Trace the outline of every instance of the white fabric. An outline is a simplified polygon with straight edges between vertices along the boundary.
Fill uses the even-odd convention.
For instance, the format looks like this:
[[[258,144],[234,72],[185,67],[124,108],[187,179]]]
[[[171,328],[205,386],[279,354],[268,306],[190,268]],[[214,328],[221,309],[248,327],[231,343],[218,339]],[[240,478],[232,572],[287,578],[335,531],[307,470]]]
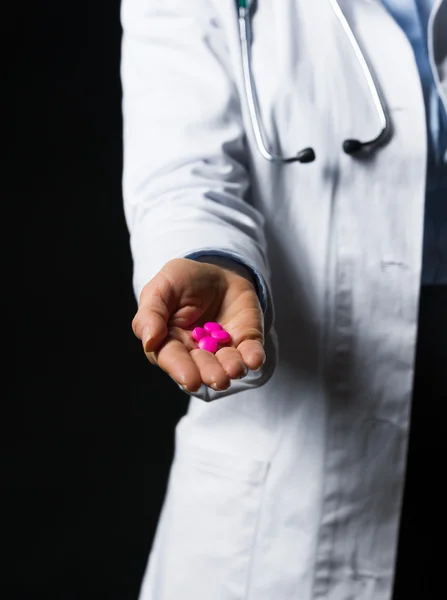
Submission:
[[[379,0],[346,0],[340,3],[378,81],[393,122],[393,139],[368,160],[346,156],[340,147],[345,138],[371,139],[378,131],[377,116],[354,53],[327,0],[260,0],[253,21],[253,70],[265,126],[273,149],[289,154],[312,145],[318,157],[313,164],[271,165],[260,156],[255,146],[243,90],[237,17],[234,0],[124,0],[122,7],[123,37],[124,203],[135,267],[135,297],[168,259],[213,248],[232,252],[264,275],[276,316],[274,325],[267,323],[267,361],[257,381],[234,383],[227,392],[208,392],[215,402],[204,402],[205,390],[201,389],[176,427],[176,449],[164,505],[139,600],[389,600],[391,594],[408,433],[420,280],[426,157],[424,103],[411,45]],[[438,67],[446,63],[434,47]],[[439,67],[440,87],[445,90],[444,75]]]

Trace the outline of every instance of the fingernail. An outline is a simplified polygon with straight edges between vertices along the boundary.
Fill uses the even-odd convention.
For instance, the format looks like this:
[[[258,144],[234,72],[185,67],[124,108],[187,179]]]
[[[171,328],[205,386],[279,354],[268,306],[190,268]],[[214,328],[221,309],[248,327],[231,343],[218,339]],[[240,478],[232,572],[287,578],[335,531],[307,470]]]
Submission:
[[[266,357],[265,354],[263,360],[261,364],[255,371],[256,372],[257,372],[262,368],[266,361]]]
[[[148,350],[147,347],[149,343],[150,343],[152,339],[152,335],[148,327],[143,328],[142,339],[144,349],[147,353]]]
[[[239,377],[239,379],[241,379],[247,376],[248,372],[248,367],[243,363],[241,363],[242,373]]]
[[[190,393],[192,393],[191,390],[190,391],[186,385],[182,385],[182,389],[183,388],[185,392]]]
[[[209,385],[211,386],[210,387],[216,391],[226,391],[224,390],[228,388],[222,388],[218,387],[217,383],[213,383]]]

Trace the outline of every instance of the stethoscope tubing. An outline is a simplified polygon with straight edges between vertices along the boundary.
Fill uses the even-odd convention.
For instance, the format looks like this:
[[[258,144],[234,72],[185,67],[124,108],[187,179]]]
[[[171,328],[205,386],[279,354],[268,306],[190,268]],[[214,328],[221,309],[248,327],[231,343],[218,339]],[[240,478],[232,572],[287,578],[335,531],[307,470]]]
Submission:
[[[250,13],[251,0],[237,0],[238,7],[239,29],[244,87],[251,124],[256,144],[261,155],[267,160],[275,163],[312,162],[315,158],[315,151],[311,148],[305,148],[293,156],[288,157],[274,153],[268,148],[267,138],[263,124],[253,73],[251,59],[251,41],[252,37]],[[370,68],[351,28],[344,14],[336,0],[329,0],[330,4],[348,39],[359,63],[371,95],[381,128],[380,133],[374,139],[362,142],[355,139],[348,139],[343,142],[343,151],[350,155],[358,154],[366,150],[373,150],[385,141],[389,136],[391,128],[389,117],[381,98]]]

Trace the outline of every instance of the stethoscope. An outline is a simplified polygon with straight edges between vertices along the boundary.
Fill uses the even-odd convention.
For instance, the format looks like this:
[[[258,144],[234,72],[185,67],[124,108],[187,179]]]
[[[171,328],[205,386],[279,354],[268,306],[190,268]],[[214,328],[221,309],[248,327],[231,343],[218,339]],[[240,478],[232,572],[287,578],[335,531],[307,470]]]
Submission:
[[[250,19],[250,9],[254,0],[236,0],[239,14],[239,30],[242,53],[243,78],[249,113],[257,146],[262,156],[271,162],[289,163],[296,162],[307,163],[315,160],[315,151],[309,147],[298,152],[295,156],[287,157],[275,154],[268,149],[267,139],[261,116],[259,104],[252,72],[251,57],[251,41],[252,35]],[[371,140],[363,142],[357,139],[345,139],[342,145],[344,152],[349,155],[354,155],[374,150],[389,137],[391,126],[387,112],[381,99],[370,69],[353,33],[337,1],[329,0],[332,7],[354,51],[359,62],[373,100],[379,119],[381,130],[378,136]]]

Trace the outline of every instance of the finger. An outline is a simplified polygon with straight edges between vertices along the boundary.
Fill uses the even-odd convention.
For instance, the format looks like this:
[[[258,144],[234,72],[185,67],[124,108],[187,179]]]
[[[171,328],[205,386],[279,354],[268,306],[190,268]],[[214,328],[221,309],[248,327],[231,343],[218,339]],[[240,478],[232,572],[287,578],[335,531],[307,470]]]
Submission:
[[[132,322],[132,328],[136,337],[142,340],[143,345],[145,352],[150,352],[155,350],[166,337],[168,332],[167,326],[175,301],[175,294],[172,286],[168,279],[160,272],[144,287],[140,296],[140,300],[138,310]]]
[[[231,320],[226,328],[232,336],[233,345],[236,347],[241,356],[243,361],[248,368],[252,370],[257,370],[264,364],[265,360],[263,322],[263,316],[259,309],[251,307],[249,309],[238,311],[237,315]]]
[[[188,391],[196,392],[202,384],[201,374],[184,343],[177,339],[169,338],[162,344],[160,349],[152,354],[161,370],[162,369],[166,372],[179,384],[186,387]]]
[[[230,381],[222,366],[214,354],[205,350],[195,349],[190,352],[190,355],[200,373],[201,379],[204,384],[216,390],[226,390],[230,385]]]
[[[254,304],[253,293],[246,297],[241,296],[227,309],[221,308],[221,319],[217,319],[227,331],[231,334],[233,345],[238,346],[243,340],[257,340],[264,343],[264,318],[261,310]]]
[[[239,351],[233,347],[223,347],[217,351],[215,355],[227,375],[231,379],[240,379],[247,374],[247,368]]]
[[[237,348],[241,355],[244,362],[248,368],[255,371],[259,369],[265,362],[266,358],[264,347],[261,341],[257,340],[245,339],[237,346]]]

